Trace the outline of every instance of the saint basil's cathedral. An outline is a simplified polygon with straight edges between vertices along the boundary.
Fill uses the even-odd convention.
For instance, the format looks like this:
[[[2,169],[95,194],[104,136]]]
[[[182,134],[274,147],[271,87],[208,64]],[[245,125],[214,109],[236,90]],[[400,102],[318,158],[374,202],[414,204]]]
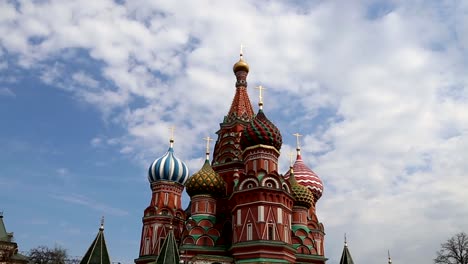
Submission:
[[[148,176],[152,192],[150,204],[144,211],[139,258],[135,259],[135,264],[160,263],[312,263],[322,264],[327,260],[324,254],[324,227],[317,218],[315,207],[323,192],[323,185],[321,179],[303,162],[298,143],[296,160],[284,175],[279,172],[278,161],[282,144],[282,136],[279,129],[267,117],[264,111],[260,88],[259,111],[255,114],[247,92],[247,76],[249,72],[249,65],[244,61],[241,53],[240,60],[232,67],[236,78],[234,97],[229,111],[223,120],[217,133],[212,160],[210,160],[209,138],[207,138],[206,160],[199,170],[191,176],[185,163],[176,157],[173,137],[170,140],[168,152],[150,164]],[[183,208],[181,198],[184,187],[190,198],[189,208]]]
[[[324,264],[327,260],[324,251],[324,227],[316,215],[316,204],[322,195],[323,182],[302,160],[299,144],[299,133],[297,137],[297,156],[287,172],[283,175],[278,172],[278,160],[282,143],[281,131],[264,114],[261,92],[263,88],[259,86],[260,94],[259,111],[255,114],[247,92],[247,77],[250,67],[243,59],[241,51],[240,60],[232,67],[236,78],[235,95],[228,113],[220,124],[212,161],[210,161],[209,144],[211,138],[207,138],[206,159],[200,170],[191,176],[185,163],[174,155],[174,138],[170,138],[168,151],[150,165],[148,175],[152,194],[150,204],[144,211],[139,257],[135,260],[135,264],[176,264],[180,263],[199,264],[256,263],[307,263]],[[0,212],[0,264],[22,264],[33,263],[27,257],[18,253],[18,247],[13,238],[13,233],[7,232],[3,220],[3,212]],[[108,264],[120,262],[111,262],[104,237],[104,218],[97,235],[79,264]],[[345,237],[345,243],[339,264],[354,264]],[[181,198],[184,187],[190,198],[189,208],[183,209]],[[388,264],[392,264],[392,260],[388,252]]]

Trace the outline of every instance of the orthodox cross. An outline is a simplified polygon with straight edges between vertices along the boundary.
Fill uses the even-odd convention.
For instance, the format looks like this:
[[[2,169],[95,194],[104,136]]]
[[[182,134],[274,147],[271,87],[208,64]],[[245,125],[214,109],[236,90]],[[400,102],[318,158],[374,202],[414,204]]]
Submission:
[[[243,50],[244,46],[241,42],[240,49],[240,56],[242,60],[243,54]]]
[[[214,140],[208,136],[207,137],[202,139],[206,140],[206,154],[208,160],[209,158],[210,142],[210,141]]]
[[[261,110],[263,107],[263,100],[262,91],[266,89],[267,88],[262,87],[264,86],[258,85],[260,86],[254,87],[259,90],[259,106]]]
[[[174,140],[174,135],[175,127],[174,126],[170,126],[169,128],[170,132],[170,140],[174,141],[172,140]]]
[[[292,134],[296,137],[296,150],[299,151],[300,151],[300,144],[299,137],[303,136],[302,135],[298,133],[294,133],[296,134]]]
[[[288,155],[290,160],[290,167],[292,167],[293,166],[293,162],[294,152],[292,151],[290,151]]]

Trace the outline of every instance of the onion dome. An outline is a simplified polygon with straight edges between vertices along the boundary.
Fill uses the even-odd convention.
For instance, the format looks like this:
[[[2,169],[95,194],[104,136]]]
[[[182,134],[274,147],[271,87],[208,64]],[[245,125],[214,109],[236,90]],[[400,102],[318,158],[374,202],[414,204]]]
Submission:
[[[316,200],[320,199],[322,195],[323,191],[323,184],[321,180],[311,169],[307,167],[302,158],[298,149],[297,158],[292,168],[293,168],[297,182],[301,185],[306,186],[313,194]],[[284,175],[287,180],[290,176],[289,172]]]
[[[296,160],[292,167],[295,173],[296,178],[298,183],[309,188],[309,190],[313,193],[316,200],[319,200],[322,195],[323,191],[323,184],[321,180],[315,172],[314,172],[303,162],[300,151],[301,150],[299,142],[299,137],[303,135],[296,133],[293,135],[297,137],[296,147],[297,155]],[[289,172],[284,175],[286,179],[289,177]]]
[[[161,180],[177,182],[183,184],[184,184],[188,177],[189,173],[187,165],[179,159],[174,155],[173,144],[173,138],[170,141],[170,146],[167,152],[161,157],[155,160],[151,165],[149,169],[148,179],[150,183]]]
[[[210,194],[214,196],[221,196],[225,194],[225,183],[223,179],[219,175],[219,174],[214,171],[210,164],[208,159],[206,159],[204,164],[201,169],[190,177],[185,184],[187,193],[191,197],[201,194]]]
[[[275,147],[279,151],[281,147],[282,143],[282,137],[280,132],[278,128],[267,118],[262,109],[259,109],[259,111],[253,120],[245,128],[241,139],[241,143],[242,149],[253,146],[261,144]]]
[[[314,196],[310,190],[306,187],[301,185],[297,182],[295,177],[294,175],[293,168],[291,168],[289,172],[290,174],[289,181],[291,185],[291,192],[295,200],[294,204],[299,206],[303,206],[307,208],[310,208],[314,201]]]
[[[248,73],[249,71],[249,66],[243,59],[243,53],[242,46],[241,44],[240,57],[240,58],[238,62],[234,64],[233,68],[233,72],[236,73],[240,71],[244,71]]]

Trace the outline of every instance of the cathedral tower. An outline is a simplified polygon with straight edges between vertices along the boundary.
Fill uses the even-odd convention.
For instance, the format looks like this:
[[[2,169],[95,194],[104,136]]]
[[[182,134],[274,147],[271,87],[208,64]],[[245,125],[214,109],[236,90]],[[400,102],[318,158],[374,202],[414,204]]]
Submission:
[[[155,160],[150,166],[148,174],[148,178],[152,192],[152,196],[150,204],[144,211],[144,215],[142,220],[143,224],[141,239],[139,258],[135,260],[136,264],[154,262],[160,251],[164,242],[170,231],[174,233],[175,240],[179,242],[185,225],[185,213],[182,207],[181,200],[181,196],[184,186],[189,174],[186,164],[175,156],[173,147],[174,141],[171,136],[169,150],[161,157]]]

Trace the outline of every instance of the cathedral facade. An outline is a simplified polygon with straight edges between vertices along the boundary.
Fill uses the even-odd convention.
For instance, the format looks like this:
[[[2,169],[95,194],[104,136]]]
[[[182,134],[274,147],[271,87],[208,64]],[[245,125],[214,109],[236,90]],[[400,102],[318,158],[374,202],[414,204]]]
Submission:
[[[249,72],[249,65],[243,60],[242,53],[240,59],[233,68],[236,79],[234,97],[229,111],[220,124],[213,152],[213,157],[210,162],[209,137],[207,141],[206,159],[199,170],[191,176],[186,165],[174,154],[174,141],[171,137],[168,151],[150,165],[148,176],[152,192],[150,204],[144,211],[139,257],[135,260],[135,264],[160,263],[325,263],[324,242],[324,228],[317,217],[315,207],[323,192],[323,185],[321,179],[303,162],[298,143],[296,160],[287,172],[280,174],[278,161],[282,144],[282,136],[280,131],[267,117],[263,109],[263,103],[260,95],[259,110],[255,113],[247,92],[247,76]],[[181,196],[184,187],[190,197],[190,203],[187,209],[182,208]]]

